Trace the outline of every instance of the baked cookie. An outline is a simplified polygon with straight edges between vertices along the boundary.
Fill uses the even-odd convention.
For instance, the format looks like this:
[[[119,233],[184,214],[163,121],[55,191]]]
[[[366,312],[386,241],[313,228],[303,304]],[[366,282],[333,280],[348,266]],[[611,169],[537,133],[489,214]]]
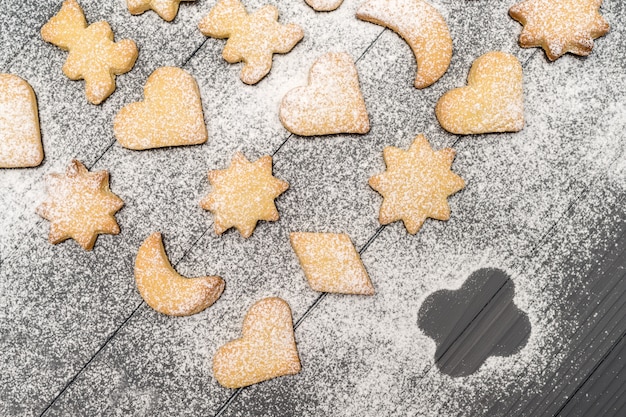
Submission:
[[[452,57],[452,39],[447,25],[443,17],[435,8],[425,1],[421,0],[367,0],[358,10],[356,15],[359,19],[389,28],[401,36],[410,46],[417,60],[417,74],[413,85],[419,89],[427,87],[431,85],[441,78],[448,68]]]
[[[448,197],[464,188],[464,180],[450,170],[456,152],[451,147],[434,152],[424,135],[418,135],[408,151],[393,147],[385,147],[383,154],[387,170],[383,173],[370,178],[369,185],[382,195],[384,199],[380,209],[379,220],[382,225],[402,220],[408,232],[413,235],[418,232],[426,218],[431,218],[441,220],[448,220],[450,216],[450,209],[447,201]]]
[[[515,56],[502,52],[490,52],[475,60],[469,73],[467,86],[451,90],[442,96],[436,106],[436,115],[442,127],[451,133],[464,135],[500,132],[516,132],[523,129],[524,121],[523,76],[521,64]]]
[[[281,376],[297,374],[301,370],[301,366],[295,341],[291,310],[288,304],[280,298],[265,298],[255,303],[247,313],[243,323],[242,338],[234,340],[219,348],[213,359],[213,368],[214,376],[221,385],[227,388],[239,388]]]
[[[375,291],[359,256],[347,234],[323,233],[309,233],[295,232],[290,234],[290,241],[311,288],[316,291],[348,294],[367,295],[373,295]]]
[[[222,294],[224,287],[224,282],[219,276],[209,276],[189,279],[178,274],[170,264],[163,245],[161,233],[156,232],[149,236],[141,245],[136,256],[134,272],[137,288],[145,302],[153,309],[163,314],[174,316],[187,316],[195,314],[212,305]]]
[[[342,4],[343,0],[305,0],[308,5],[317,11],[321,11],[326,12],[335,10]]]
[[[126,148],[140,150],[161,147],[200,144],[207,141],[207,131],[204,120],[201,98],[197,83],[191,75],[182,69],[174,67],[163,67],[154,71],[147,80],[144,89],[145,101],[132,103],[122,108],[114,120],[114,133],[119,143]]]
[[[204,209],[210,211],[214,214],[214,225],[215,231],[218,235],[232,227],[236,228],[244,238],[250,237],[259,220],[270,221],[275,221],[279,219],[279,214],[273,201],[289,187],[288,183],[272,176],[272,156],[265,156],[252,163],[239,151],[233,158],[230,168],[223,170],[215,170],[209,171],[208,178],[213,190],[199,204]]]
[[[75,239],[85,250],[92,250],[98,234],[117,234],[121,231],[113,215],[123,207],[123,201],[109,190],[109,175],[107,171],[89,172],[83,164],[76,160],[72,160],[66,170],[65,174],[50,174],[47,178],[48,197],[36,210],[40,216],[51,222],[49,240],[51,244],[57,244],[69,238]]]
[[[176,17],[178,11],[179,5],[181,1],[196,1],[194,0],[127,0],[127,7],[131,14],[136,15],[141,14],[150,9],[156,12],[163,20],[170,22]]]
[[[278,23],[278,9],[270,4],[249,15],[240,0],[219,0],[209,13],[199,24],[199,29],[204,35],[219,39],[228,38],[222,54],[224,59],[230,63],[244,62],[240,77],[245,84],[255,84],[268,74],[271,68],[274,53],[287,53],[304,37],[303,29],[294,24],[283,25]]]
[[[43,160],[43,153],[39,125],[37,103],[33,89],[26,81],[19,77],[11,74],[0,74],[0,168],[17,168],[38,166]]]
[[[360,88],[357,70],[350,55],[346,53],[328,53],[317,59],[310,70],[307,86],[299,87],[288,92],[282,100],[279,112],[280,119],[285,128],[292,133],[302,136],[326,135],[342,133],[357,133],[364,134],[368,132],[370,128],[368,115]]]
[[[69,55],[63,67],[64,75],[73,80],[85,79],[86,85],[86,95],[89,102],[93,104],[99,104],[112,94],[115,89],[115,77],[131,70],[138,56],[138,52],[135,42],[131,40],[124,40],[114,43],[114,35],[108,23],[103,21],[92,24],[88,26],[83,11],[76,0],[65,0],[59,13],[50,19],[41,29],[41,34],[44,40],[57,46],[64,50],[69,51]]]
[[[511,7],[509,13],[511,17],[521,23],[524,27],[519,39],[520,45],[525,48],[542,47],[550,60],[554,61],[568,52],[579,55],[586,56],[590,54],[593,48],[595,39],[608,33],[610,27],[607,21],[600,15],[599,10],[603,0],[525,0]]]

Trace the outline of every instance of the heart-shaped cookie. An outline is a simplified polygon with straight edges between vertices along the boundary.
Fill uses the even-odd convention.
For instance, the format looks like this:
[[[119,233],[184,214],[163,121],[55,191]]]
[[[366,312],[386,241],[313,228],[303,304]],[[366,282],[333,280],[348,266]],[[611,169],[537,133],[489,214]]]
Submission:
[[[37,105],[35,95],[30,85],[24,80],[12,74],[0,74],[0,168],[14,168],[39,166],[43,158],[43,151],[40,134]]]
[[[516,132],[522,130],[524,123],[524,107],[523,103],[522,66],[515,56],[502,52],[490,52],[475,60],[469,73],[467,86],[451,90],[441,97],[436,107],[436,115],[442,127],[449,132],[456,134],[477,134],[497,132]]]
[[[204,143],[207,139],[207,131],[204,121],[202,106],[199,89],[195,79],[184,70],[174,67],[163,67],[154,71],[147,80],[144,89],[144,101],[129,104],[121,109],[114,120],[114,133],[119,143],[126,148],[139,150],[171,146],[191,145]]]
[[[242,338],[234,340],[219,348],[213,359],[213,368],[214,376],[221,385],[228,388],[239,388],[284,375],[297,374],[301,368],[298,353],[295,342],[294,332],[290,307],[283,299],[273,297],[260,300],[252,306],[245,317],[243,325]]]
[[[358,74],[351,56],[346,53],[328,53],[317,60],[310,69],[308,85],[292,90],[285,95],[280,106],[279,116],[282,123],[288,131],[301,136],[308,136],[344,133],[367,133],[370,128],[368,116],[363,97],[360,90]]]

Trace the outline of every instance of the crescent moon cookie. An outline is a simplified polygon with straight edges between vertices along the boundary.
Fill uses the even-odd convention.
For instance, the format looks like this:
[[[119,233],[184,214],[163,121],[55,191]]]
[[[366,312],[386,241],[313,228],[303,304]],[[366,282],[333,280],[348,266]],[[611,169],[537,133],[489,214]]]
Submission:
[[[233,158],[230,167],[225,170],[215,170],[209,171],[208,178],[213,190],[200,202],[200,206],[214,214],[214,225],[215,231],[218,235],[232,227],[236,228],[245,239],[251,236],[259,220],[270,221],[276,221],[280,218],[274,200],[289,188],[289,183],[276,178],[272,174],[272,156],[265,156],[252,163],[242,154],[238,152]]]
[[[285,128],[292,133],[302,136],[328,135],[342,133],[354,133],[365,134],[370,130],[369,120],[364,100],[360,88],[357,70],[351,56],[346,53],[328,53],[317,59],[310,70],[307,86],[299,87],[288,92],[282,100],[279,112],[280,119]]]
[[[295,340],[291,310],[288,304],[280,298],[265,298],[255,303],[249,310],[244,320],[241,338],[232,341],[219,348],[213,359],[213,373],[218,382],[226,388],[240,388],[285,375],[293,375],[300,372],[301,366]]]
[[[467,86],[451,90],[442,96],[436,105],[436,115],[442,127],[451,133],[464,135],[500,132],[517,132],[524,128],[523,74],[521,64],[515,56],[502,52],[490,52],[475,60],[469,73]]]
[[[134,271],[137,288],[145,302],[152,308],[160,313],[173,316],[189,316],[202,311],[216,302],[224,290],[224,281],[218,276],[209,276],[197,278],[186,278],[178,274],[171,265],[167,257],[162,241],[161,233],[156,232],[149,236],[141,245],[137,254]]]
[[[120,229],[113,215],[123,207],[123,201],[109,190],[109,175],[107,171],[89,172],[81,162],[73,160],[67,168],[65,174],[51,173],[47,178],[48,197],[36,210],[40,216],[51,222],[49,240],[51,244],[57,244],[69,238],[75,239],[85,250],[92,250],[98,234],[118,234]]]
[[[65,0],[59,13],[50,19],[41,29],[41,34],[44,40],[57,46],[64,50],[69,51],[69,55],[63,67],[64,75],[73,80],[85,79],[86,85],[86,95],[89,102],[98,105],[115,91],[115,79],[116,75],[124,74],[132,69],[138,56],[138,52],[135,42],[131,40],[125,40],[114,42],[114,35],[108,23],[104,21],[98,22],[88,26],[83,11],[76,0]]]
[[[452,53],[452,40],[449,29],[443,17],[435,8],[425,1],[421,0],[367,0],[358,10],[356,14],[359,19],[389,28],[401,36],[410,46],[417,60],[417,73],[414,84],[417,89],[425,88],[436,82],[447,70],[451,61]]]
[[[343,2],[343,0],[305,0],[308,5],[317,11],[324,12],[332,11],[337,9]]]
[[[180,68],[170,67],[163,67],[154,71],[147,80],[144,89],[145,101],[132,103],[122,108],[115,118],[114,125],[114,133],[119,143],[126,148],[140,150],[162,147],[200,144],[206,142],[207,135],[199,89],[195,79],[188,73]]]
[[[36,97],[32,88],[26,81],[19,77],[11,74],[0,74],[0,168],[13,168],[34,167],[40,165],[44,155],[41,140]]]
[[[375,291],[358,253],[347,234],[321,233],[309,233],[295,232],[290,234],[290,242],[296,254],[310,286],[314,291],[362,295],[373,295]]]
[[[604,0],[526,0],[512,6],[509,11],[511,17],[521,23],[524,27],[519,39],[520,45],[525,48],[542,47],[550,60],[554,61],[568,52],[579,55],[586,56],[591,53],[594,45],[594,39],[599,38],[609,32],[610,26],[598,11]]]
[[[224,59],[231,64],[243,61],[245,63],[240,75],[241,80],[247,84],[256,84],[270,72],[274,53],[287,53],[303,38],[304,32],[300,27],[294,24],[283,25],[277,22],[278,16],[278,10],[275,6],[267,5],[249,15],[240,0],[220,0],[199,24],[199,29],[204,35],[219,39],[228,38],[222,54]]]
[[[179,7],[180,1],[196,1],[194,0],[127,0],[127,7],[131,14],[138,15],[143,13],[148,10],[154,10],[163,20],[170,22],[176,17]]]
[[[426,218],[431,218],[439,220],[448,220],[450,216],[450,209],[447,201],[448,197],[464,188],[465,184],[462,178],[451,171],[451,166],[455,156],[455,151],[450,148],[434,151],[427,140],[423,135],[418,135],[408,151],[393,147],[385,147],[383,154],[387,170],[383,173],[370,178],[369,185],[382,195],[384,199],[380,209],[379,220],[383,225],[402,220],[408,232],[413,235],[418,232]]]

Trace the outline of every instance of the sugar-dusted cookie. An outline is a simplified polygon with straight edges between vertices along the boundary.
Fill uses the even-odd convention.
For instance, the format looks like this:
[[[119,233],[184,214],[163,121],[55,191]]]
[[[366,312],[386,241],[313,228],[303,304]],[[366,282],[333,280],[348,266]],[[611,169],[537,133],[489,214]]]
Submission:
[[[604,0],[526,0],[512,6],[509,11],[511,17],[521,23],[524,27],[519,39],[520,45],[525,48],[536,47],[542,47],[550,60],[555,60],[568,52],[579,55],[586,56],[590,54],[593,48],[595,39],[608,33],[610,27],[607,21],[600,15],[599,9]]]
[[[195,314],[212,305],[222,294],[224,287],[224,282],[219,276],[210,276],[195,278],[186,278],[178,274],[170,264],[163,245],[161,233],[156,232],[149,236],[141,245],[136,256],[134,273],[138,290],[145,302],[156,311],[170,316],[186,316]]]
[[[242,334],[242,338],[234,340],[219,348],[213,359],[213,368],[214,376],[220,384],[227,388],[238,388],[250,385],[281,376],[297,374],[301,370],[301,366],[295,341],[291,310],[288,304],[280,298],[265,298],[255,303],[249,310],[244,320]]]
[[[515,56],[502,52],[490,52],[475,60],[469,73],[467,86],[451,90],[442,96],[436,106],[436,115],[442,127],[449,132],[457,134],[477,134],[497,132],[516,132],[523,129],[524,123],[523,77],[521,64]]]
[[[132,103],[122,108],[114,120],[114,133],[119,143],[126,148],[140,150],[161,147],[200,144],[207,141],[207,131],[204,121],[203,112],[199,89],[195,80],[190,74],[180,68],[172,67],[161,67],[152,73],[145,84],[144,91],[145,101]]]
[[[348,294],[373,295],[375,291],[359,256],[347,234],[323,233],[309,233],[295,232],[290,234],[290,241],[311,288],[316,291]]]
[[[141,14],[150,9],[155,11],[160,17],[166,21],[171,21],[176,17],[179,7],[180,1],[196,1],[194,0],[127,0],[127,6],[131,14],[136,15]]]
[[[410,46],[417,60],[417,73],[414,84],[419,89],[427,87],[436,82],[448,69],[452,55],[452,39],[447,25],[441,14],[432,6],[424,0],[367,0],[358,10],[356,15],[359,19],[390,28],[401,36]]]
[[[240,77],[245,84],[255,84],[268,74],[272,66],[273,53],[287,53],[303,38],[304,32],[300,27],[294,24],[283,25],[277,22],[278,16],[278,9],[274,6],[268,5],[249,15],[240,0],[219,0],[209,13],[199,24],[199,29],[204,35],[219,39],[228,38],[223,53],[223,58],[230,63],[244,62]]]
[[[99,104],[112,94],[115,89],[115,77],[131,70],[138,56],[138,52],[135,42],[131,40],[124,40],[114,43],[114,35],[108,23],[103,21],[92,24],[88,26],[83,11],[76,0],[65,0],[59,13],[53,17],[42,27],[41,32],[43,39],[70,53],[63,67],[64,75],[73,80],[85,79],[86,85],[86,95],[89,102],[93,104]]]
[[[299,87],[288,92],[283,98],[280,106],[279,115],[281,122],[288,131],[301,136],[325,135],[343,133],[366,133],[370,130],[369,120],[364,100],[360,88],[357,70],[351,56],[346,53],[328,53],[317,59],[310,70],[307,86]]]
[[[220,234],[232,227],[236,228],[244,238],[250,237],[259,220],[270,221],[275,221],[279,219],[279,214],[273,201],[289,187],[288,183],[272,176],[272,156],[265,156],[252,163],[239,151],[233,158],[230,168],[223,170],[213,170],[209,172],[208,177],[213,190],[200,202],[200,206],[214,214],[214,226],[216,234]]]
[[[98,234],[118,234],[120,230],[114,215],[123,205],[123,201],[109,190],[109,175],[107,171],[89,172],[81,162],[73,160],[67,168],[65,174],[50,174],[47,179],[48,197],[37,209],[38,214],[51,222],[49,237],[50,243],[57,244],[69,238],[75,239],[85,250],[92,250]]]
[[[402,219],[408,232],[413,235],[418,232],[426,218],[431,218],[441,220],[448,220],[450,216],[450,209],[446,198],[464,188],[464,180],[450,170],[456,152],[451,147],[434,152],[424,135],[418,135],[408,151],[393,147],[385,147],[383,154],[387,170],[383,173],[370,178],[369,183],[371,187],[382,195],[384,199],[380,209],[379,220],[381,224],[388,224]]]
[[[326,12],[335,10],[342,4],[343,0],[305,0],[308,5],[317,11],[321,11]]]
[[[11,74],[0,74],[0,168],[17,168],[38,166],[43,159],[43,153],[39,125],[37,103],[33,89],[26,81],[19,77]]]

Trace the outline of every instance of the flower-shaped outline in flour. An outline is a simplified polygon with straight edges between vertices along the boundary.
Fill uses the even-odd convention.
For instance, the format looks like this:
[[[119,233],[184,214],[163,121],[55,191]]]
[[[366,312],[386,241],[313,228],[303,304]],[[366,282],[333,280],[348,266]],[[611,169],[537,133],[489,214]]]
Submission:
[[[441,372],[454,377],[467,376],[477,371],[490,356],[510,356],[520,351],[526,345],[532,328],[527,315],[514,304],[515,288],[510,276],[502,270],[493,268],[483,268],[473,272],[460,288],[453,290],[439,290],[429,295],[420,308],[418,315],[418,325],[422,331],[436,342],[435,361]]]

